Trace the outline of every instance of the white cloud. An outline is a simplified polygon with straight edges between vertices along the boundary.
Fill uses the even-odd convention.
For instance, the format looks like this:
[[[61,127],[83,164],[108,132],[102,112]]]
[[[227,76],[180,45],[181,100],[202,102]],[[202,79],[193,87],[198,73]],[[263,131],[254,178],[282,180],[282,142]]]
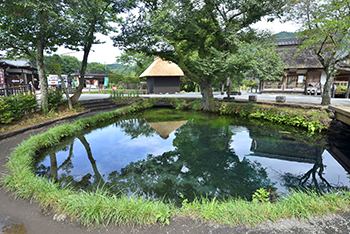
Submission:
[[[122,53],[121,52],[118,48],[113,46],[113,42],[110,38],[110,36],[106,36],[101,34],[97,34],[96,37],[102,42],[106,42],[102,44],[95,44],[93,45],[89,55],[88,62],[97,62],[102,64],[106,63],[107,64],[112,64],[116,62],[116,56],[120,55]],[[74,56],[78,58],[78,60],[82,61],[83,59],[83,51],[74,51],[60,47],[56,52],[56,54],[63,55],[67,55]]]
[[[256,29],[267,30],[271,31],[273,33],[278,33],[284,31],[289,32],[293,32],[297,31],[300,27],[300,26],[292,22],[289,22],[283,23],[279,20],[277,19],[272,22],[268,22],[265,17],[262,20],[257,23],[255,23],[252,27]]]

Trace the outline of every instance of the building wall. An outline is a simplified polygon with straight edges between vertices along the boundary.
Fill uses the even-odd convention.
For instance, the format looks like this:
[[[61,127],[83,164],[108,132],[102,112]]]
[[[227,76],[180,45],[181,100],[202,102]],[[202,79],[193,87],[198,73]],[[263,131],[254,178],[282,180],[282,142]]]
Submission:
[[[178,77],[148,77],[147,80],[148,85],[149,89],[149,93],[153,93],[157,94],[161,93],[165,94],[166,93],[171,93],[180,92],[180,78]]]
[[[163,93],[163,94],[167,93],[171,93],[180,92],[180,78],[178,77],[154,77],[154,93]]]
[[[154,93],[154,78],[152,77],[148,77],[147,80],[148,89],[148,93]]]

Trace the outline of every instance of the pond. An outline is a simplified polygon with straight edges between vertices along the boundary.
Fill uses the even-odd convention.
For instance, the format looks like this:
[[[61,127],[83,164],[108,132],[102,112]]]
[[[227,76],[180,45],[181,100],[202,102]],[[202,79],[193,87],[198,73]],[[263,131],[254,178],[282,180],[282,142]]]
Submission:
[[[348,173],[349,169],[350,146],[346,142],[316,134],[308,136],[307,132],[268,123],[269,122],[247,120],[205,113],[180,111],[171,109],[152,109],[112,123],[106,123],[100,128],[81,133],[72,138],[68,138],[59,145],[41,153],[35,160],[34,169],[37,175],[59,182],[64,186],[91,191],[101,186],[116,194],[125,193],[129,195],[174,202],[179,204],[184,197],[190,201],[202,197],[225,199],[233,197],[241,197],[249,200],[256,189],[266,188],[278,195],[297,188],[310,188],[328,192],[333,189],[348,189],[349,185]]]

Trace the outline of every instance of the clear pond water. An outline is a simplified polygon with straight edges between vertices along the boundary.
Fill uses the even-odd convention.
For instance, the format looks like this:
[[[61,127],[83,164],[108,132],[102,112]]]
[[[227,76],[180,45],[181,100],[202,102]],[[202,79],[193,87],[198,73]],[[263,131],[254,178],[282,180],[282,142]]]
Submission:
[[[81,133],[42,153],[36,160],[34,165],[37,175],[61,182],[63,186],[68,184],[75,189],[93,190],[101,186],[115,193],[142,196],[146,198],[170,200],[176,203],[181,202],[183,196],[191,201],[196,197],[204,197],[225,199],[233,197],[242,197],[250,200],[257,188],[268,188],[278,194],[285,193],[292,188],[309,188],[325,191],[349,187],[349,177],[346,170],[349,170],[350,147],[347,142],[316,134],[309,136],[307,132],[259,121],[246,120],[203,113],[178,111],[171,109],[151,109],[125,119],[120,119],[113,123],[108,123],[100,128]]]

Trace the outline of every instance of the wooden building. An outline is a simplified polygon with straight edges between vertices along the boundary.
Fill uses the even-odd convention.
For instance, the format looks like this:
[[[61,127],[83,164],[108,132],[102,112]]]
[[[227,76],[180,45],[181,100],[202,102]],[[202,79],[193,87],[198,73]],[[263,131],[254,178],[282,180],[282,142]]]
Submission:
[[[148,93],[152,93],[156,94],[163,93],[163,94],[168,93],[173,93],[180,92],[180,77],[185,76],[183,72],[177,65],[173,63],[168,61],[164,61],[160,58],[156,58],[152,64],[139,76],[141,78],[146,77],[148,86]]]
[[[36,69],[31,63],[29,60],[25,59],[21,59],[11,60],[3,58],[0,58],[0,87],[4,88],[5,87],[14,87],[24,85],[28,85],[30,81],[32,84],[37,83],[37,79],[34,76]]]
[[[298,51],[298,46],[300,45],[300,41],[296,38],[277,39],[277,50],[281,55],[281,59],[285,64],[285,74],[281,76],[281,79],[277,81],[268,81],[262,82],[262,86],[261,88],[262,92],[272,92],[305,93],[305,94],[312,93],[321,93],[326,81],[326,74],[321,64],[318,60],[316,54],[311,50],[306,50]],[[333,83],[337,85],[347,86],[350,78],[350,64],[345,61],[339,65],[338,72]]]
[[[84,87],[86,87],[97,88],[99,84],[104,83],[105,79],[108,75],[109,74],[92,74],[88,73],[84,75],[85,82]],[[73,79],[75,84],[77,84],[74,86],[78,86],[79,85],[79,81],[80,73],[78,72],[76,72],[70,75],[74,78]]]

